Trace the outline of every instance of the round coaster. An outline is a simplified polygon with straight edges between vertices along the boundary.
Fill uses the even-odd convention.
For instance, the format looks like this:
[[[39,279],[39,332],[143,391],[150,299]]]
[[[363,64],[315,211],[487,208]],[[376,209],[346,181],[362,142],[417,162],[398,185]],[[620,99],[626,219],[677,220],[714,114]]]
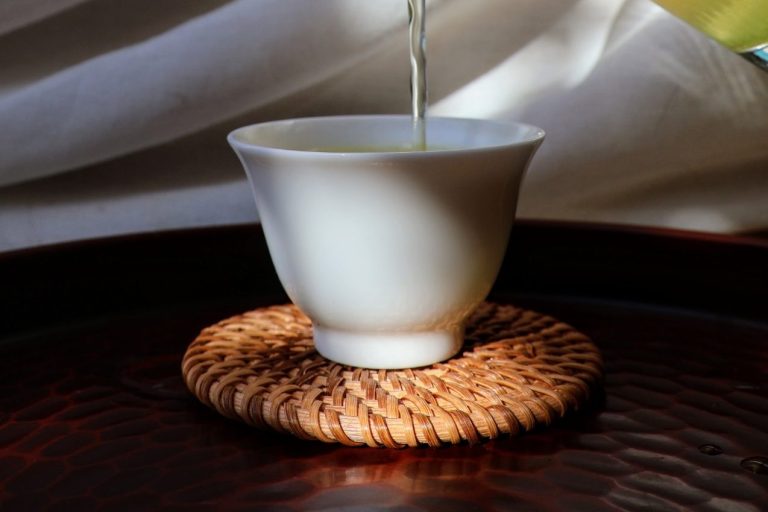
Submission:
[[[353,445],[397,447],[472,442],[505,434],[514,435],[553,421],[580,406],[603,374],[600,352],[586,336],[551,317],[507,305],[483,303],[468,322],[464,351],[448,361],[417,369],[377,370],[347,367],[325,359],[314,350],[310,320],[293,305],[265,307],[236,316],[204,329],[187,349],[181,366],[187,386],[201,401],[225,416],[262,428],[269,428],[302,438]]]

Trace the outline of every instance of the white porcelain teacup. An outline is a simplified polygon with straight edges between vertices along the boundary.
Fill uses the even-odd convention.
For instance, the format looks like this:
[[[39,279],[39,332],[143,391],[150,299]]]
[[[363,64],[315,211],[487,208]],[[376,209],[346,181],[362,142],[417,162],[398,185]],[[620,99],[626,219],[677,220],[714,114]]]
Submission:
[[[409,150],[414,136],[409,116],[351,116],[284,120],[242,127],[227,137],[240,158],[252,186],[269,249],[279,277],[289,297],[312,320],[316,347],[320,354],[336,362],[367,368],[399,368],[423,366],[450,358],[461,349],[466,318],[489,293],[505,253],[522,176],[545,133],[530,125],[466,119],[428,118],[427,126],[428,151]]]

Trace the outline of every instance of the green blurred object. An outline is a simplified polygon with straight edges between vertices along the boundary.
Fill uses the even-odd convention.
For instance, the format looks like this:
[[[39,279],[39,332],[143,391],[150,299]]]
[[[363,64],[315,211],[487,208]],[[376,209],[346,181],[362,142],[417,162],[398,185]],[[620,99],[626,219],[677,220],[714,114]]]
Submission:
[[[768,70],[768,0],[655,0],[655,2],[673,14],[711,37],[720,43],[764,69]]]

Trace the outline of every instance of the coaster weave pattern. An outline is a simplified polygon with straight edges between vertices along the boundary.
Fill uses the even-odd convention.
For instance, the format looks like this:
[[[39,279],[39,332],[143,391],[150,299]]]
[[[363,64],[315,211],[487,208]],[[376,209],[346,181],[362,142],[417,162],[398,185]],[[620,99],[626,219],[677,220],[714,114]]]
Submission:
[[[551,317],[506,305],[483,303],[469,320],[463,352],[448,361],[419,369],[377,370],[346,367],[327,360],[315,352],[310,321],[293,305],[265,307],[223,321],[204,329],[186,350],[181,367],[188,388],[201,401],[226,416],[260,428],[269,428],[301,438],[355,445],[393,447],[470,443],[503,435],[513,435],[547,424],[582,405],[603,374],[600,352],[586,336]]]

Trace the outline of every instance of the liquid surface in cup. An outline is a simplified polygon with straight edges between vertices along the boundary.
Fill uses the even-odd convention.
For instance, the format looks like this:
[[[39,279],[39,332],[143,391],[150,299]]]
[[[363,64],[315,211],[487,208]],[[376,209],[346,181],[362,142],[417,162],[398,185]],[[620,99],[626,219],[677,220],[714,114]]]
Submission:
[[[418,144],[410,144],[406,145],[371,145],[349,146],[326,146],[311,148],[310,151],[332,153],[392,153],[409,152],[438,151],[455,150],[461,148],[442,145],[432,144],[425,146]]]
[[[738,53],[752,52],[768,46],[768,0],[654,0],[660,5],[670,12],[716,40],[730,49]]]

